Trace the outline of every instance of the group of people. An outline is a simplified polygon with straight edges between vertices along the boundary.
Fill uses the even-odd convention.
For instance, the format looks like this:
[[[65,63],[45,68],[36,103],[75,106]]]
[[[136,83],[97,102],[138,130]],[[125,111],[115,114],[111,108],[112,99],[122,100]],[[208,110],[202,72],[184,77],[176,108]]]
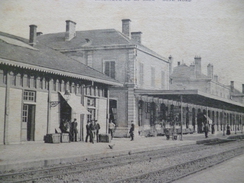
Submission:
[[[115,128],[115,124],[111,121],[110,120],[108,127],[109,131],[108,131],[111,136],[111,140],[112,140],[114,135],[113,135]],[[134,139],[134,132],[135,128],[134,123],[135,122],[131,121],[131,126],[129,132],[130,138],[132,142]]]
[[[77,120],[76,118],[71,122],[70,122],[67,120],[63,120],[60,125],[60,129],[62,133],[69,133],[69,137],[70,141],[75,142],[73,141],[77,142],[77,137],[78,131],[77,127],[78,123],[77,125]]]
[[[86,136],[85,143],[86,141],[87,143],[89,138],[89,142],[93,143],[94,143],[94,140],[95,138],[98,143],[99,141],[99,136],[100,124],[96,121],[98,120],[91,120],[93,121],[88,121],[88,123],[86,125]]]
[[[78,132],[77,125],[77,120],[76,118],[71,122],[67,120],[62,120],[61,124],[60,125],[60,129],[62,133],[69,133],[69,138],[71,142],[77,142],[77,136]],[[99,136],[100,124],[96,121],[98,120],[90,120],[92,121],[88,121],[86,125],[86,135],[85,142],[89,142],[94,143],[94,140],[96,140],[96,142],[99,142]],[[114,136],[115,125],[111,120],[108,125],[108,132],[111,136],[111,140],[112,140]],[[134,131],[135,127],[133,121],[131,121],[131,126],[129,132],[131,140],[132,142],[134,139]]]

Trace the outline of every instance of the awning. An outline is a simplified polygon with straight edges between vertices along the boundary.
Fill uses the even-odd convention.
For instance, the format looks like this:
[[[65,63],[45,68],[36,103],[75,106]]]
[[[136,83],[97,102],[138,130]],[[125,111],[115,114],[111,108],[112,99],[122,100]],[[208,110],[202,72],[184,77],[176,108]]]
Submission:
[[[70,96],[68,100],[67,101],[67,102],[72,109],[72,113],[81,114],[90,114],[87,110],[81,103],[81,101],[77,99],[78,97],[74,95],[76,94],[70,94]],[[59,92],[60,94],[63,98],[65,101],[66,96],[65,98],[64,93]]]
[[[182,97],[182,102],[190,104],[200,105],[203,106],[217,108],[222,110],[226,110],[244,113],[244,105],[242,104],[229,99],[227,99],[201,92],[197,90],[148,90],[136,89],[135,92],[138,96],[138,94],[143,96],[152,97],[157,97],[162,99],[166,99],[179,102],[181,101],[181,95]]]

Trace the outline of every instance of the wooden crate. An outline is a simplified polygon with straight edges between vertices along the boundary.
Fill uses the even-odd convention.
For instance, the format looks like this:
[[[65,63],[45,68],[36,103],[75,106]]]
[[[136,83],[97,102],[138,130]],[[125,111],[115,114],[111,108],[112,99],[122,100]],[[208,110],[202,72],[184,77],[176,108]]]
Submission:
[[[61,133],[60,137],[61,139],[59,140],[63,143],[69,143],[70,141],[69,137],[69,133]]]
[[[99,142],[105,142],[110,143],[111,141],[111,135],[109,134],[99,134]]]
[[[44,139],[45,143],[60,143],[60,134],[55,134],[57,133],[53,134],[48,134],[44,136]]]

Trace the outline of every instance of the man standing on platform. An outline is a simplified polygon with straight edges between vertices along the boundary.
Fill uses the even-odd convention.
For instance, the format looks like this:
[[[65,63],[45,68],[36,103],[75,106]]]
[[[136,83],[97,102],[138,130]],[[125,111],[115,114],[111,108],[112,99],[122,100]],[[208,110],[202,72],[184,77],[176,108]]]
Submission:
[[[91,134],[90,125],[91,124],[89,120],[86,125],[86,137],[85,142],[88,142],[88,137],[90,141],[91,138]]]
[[[77,125],[77,120],[76,117],[72,123],[71,122],[72,134],[72,141],[73,141],[77,142],[77,132],[78,134]]]
[[[113,138],[113,133],[115,126],[115,125],[110,119],[109,126],[109,134],[111,134],[111,141]]]
[[[94,138],[95,130],[94,121],[91,121],[89,129],[90,129],[90,142],[94,144]]]
[[[95,121],[95,125],[96,135],[95,133],[97,142],[99,142],[99,135],[100,125],[97,121],[96,119]]]
[[[131,127],[129,132],[130,134],[131,141],[135,140],[134,139],[134,124],[132,120],[131,123]]]

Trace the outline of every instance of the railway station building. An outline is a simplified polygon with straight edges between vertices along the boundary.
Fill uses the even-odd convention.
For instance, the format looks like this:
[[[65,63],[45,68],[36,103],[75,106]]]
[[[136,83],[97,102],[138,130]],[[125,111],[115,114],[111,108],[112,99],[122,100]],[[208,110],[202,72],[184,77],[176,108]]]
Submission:
[[[130,21],[129,19],[122,19],[122,32],[112,29],[106,29],[82,31],[76,31],[75,29],[76,23],[67,19],[65,32],[49,34],[43,34],[36,39],[42,44],[47,45],[60,52],[107,75],[108,76],[117,80],[124,85],[121,87],[111,87],[109,97],[109,120],[112,120],[116,125],[115,136],[126,137],[132,121],[138,126],[138,119],[137,115],[138,109],[138,102],[135,95],[135,89],[142,88],[154,90],[169,90],[169,70],[171,62],[169,58],[165,58],[156,53],[142,44],[142,32],[131,32]],[[150,127],[150,122],[148,118],[145,122],[145,126]]]
[[[86,122],[93,119],[99,121],[101,128],[101,133],[106,133],[107,125],[106,121],[108,113],[108,105],[109,87],[113,85],[119,87],[124,86],[114,79],[103,74],[86,65],[79,62],[37,42],[37,26],[31,24],[30,29],[30,40],[1,32],[0,33],[0,99],[2,104],[0,108],[0,144],[13,144],[24,143],[30,141],[43,141],[44,135],[55,133],[55,131],[59,131],[60,125],[63,121],[73,121],[76,117],[78,125],[78,141],[84,140]]]
[[[108,120],[112,120],[116,125],[115,136],[122,137],[127,136],[130,125],[132,121],[136,124],[136,130],[139,134],[144,136],[162,134],[164,128],[173,124],[179,127],[183,122],[183,130],[188,131],[202,132],[202,124],[200,121],[201,115],[206,115],[212,120],[216,127],[216,130],[223,130],[227,124],[231,125],[231,130],[242,130],[244,105],[243,104],[243,94],[234,89],[233,82],[231,86],[226,86],[218,82],[217,76],[213,75],[213,66],[209,63],[207,76],[201,73],[201,58],[196,55],[193,65],[189,66],[179,64],[172,73],[172,57],[163,57],[142,44],[142,31],[131,32],[131,21],[128,19],[122,19],[122,31],[111,29],[76,31],[76,23],[70,20],[66,21],[64,32],[48,34],[44,34],[37,37],[38,42],[54,49],[73,59],[78,61],[122,83],[123,87],[111,87],[109,91],[109,111]]]

